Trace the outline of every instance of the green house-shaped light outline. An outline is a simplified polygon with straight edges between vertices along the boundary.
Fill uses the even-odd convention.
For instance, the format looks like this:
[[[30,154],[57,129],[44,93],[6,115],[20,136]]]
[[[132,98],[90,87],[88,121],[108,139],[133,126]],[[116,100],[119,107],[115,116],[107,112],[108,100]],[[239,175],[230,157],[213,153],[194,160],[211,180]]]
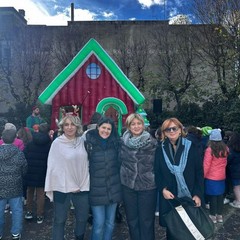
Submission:
[[[105,67],[118,83],[122,88],[129,96],[133,101],[136,105],[142,104],[145,100],[144,96],[141,93],[122,71],[113,60],[106,52],[96,40],[92,38],[86,44],[78,53],[66,67],[62,70],[41,94],[39,97],[39,101],[44,104],[52,104],[52,100],[55,96],[61,89],[75,74],[83,65],[93,53]]]
[[[107,97],[109,98],[102,99],[98,104],[95,110],[101,114],[105,114],[106,111],[111,107],[112,107],[119,113],[118,116],[118,132],[121,137],[122,129],[122,115],[124,115],[128,113],[127,107],[126,106],[124,102],[116,98],[111,97]]]

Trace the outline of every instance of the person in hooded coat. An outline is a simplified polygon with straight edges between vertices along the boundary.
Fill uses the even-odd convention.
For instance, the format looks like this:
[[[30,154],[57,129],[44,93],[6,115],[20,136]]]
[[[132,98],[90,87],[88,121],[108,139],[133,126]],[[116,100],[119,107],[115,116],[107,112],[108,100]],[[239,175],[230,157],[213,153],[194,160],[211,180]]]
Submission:
[[[25,219],[29,220],[33,218],[34,199],[34,195],[36,192],[37,216],[37,223],[42,223],[44,215],[45,195],[44,189],[46,173],[47,169],[47,163],[48,155],[51,145],[51,139],[48,133],[50,129],[48,123],[42,123],[39,127],[39,132],[33,133],[33,138],[31,142],[27,144],[24,150],[24,153],[28,163],[28,171],[24,179],[24,185],[27,186],[27,197],[26,206],[27,212],[25,215]]]

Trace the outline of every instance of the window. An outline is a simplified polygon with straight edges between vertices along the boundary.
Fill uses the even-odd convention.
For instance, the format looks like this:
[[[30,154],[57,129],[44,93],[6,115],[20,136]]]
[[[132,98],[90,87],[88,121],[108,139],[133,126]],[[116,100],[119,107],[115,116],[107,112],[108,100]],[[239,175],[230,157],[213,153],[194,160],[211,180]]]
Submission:
[[[100,66],[95,63],[90,63],[87,67],[86,72],[87,76],[91,79],[95,80],[96,79],[100,76],[101,72],[101,70]]]

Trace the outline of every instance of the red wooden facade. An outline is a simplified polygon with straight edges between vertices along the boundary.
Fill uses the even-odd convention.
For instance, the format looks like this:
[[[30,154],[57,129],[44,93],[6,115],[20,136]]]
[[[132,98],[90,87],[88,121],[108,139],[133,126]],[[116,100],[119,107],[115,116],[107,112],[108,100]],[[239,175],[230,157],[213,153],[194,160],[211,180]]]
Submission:
[[[58,119],[59,115],[59,110],[61,106],[67,106],[76,105],[81,106],[80,116],[82,120],[83,125],[88,124],[92,115],[96,110],[97,104],[103,99],[107,97],[114,97],[119,99],[123,101],[127,107],[129,114],[135,111],[134,103],[133,101],[118,83],[115,79],[96,56],[93,53],[89,58],[83,65],[74,75],[62,88],[55,96],[52,101],[52,115],[51,124],[52,129],[55,129],[56,127],[55,119]],[[95,63],[100,66],[101,72],[100,76],[96,79],[91,79],[87,76],[86,72],[87,66],[91,63]],[[124,122],[128,114],[122,117]]]
[[[129,114],[135,112],[138,108],[145,100],[144,96],[140,92],[121,70],[95,39],[90,39],[86,44],[65,68],[62,70],[42,93],[39,97],[40,102],[52,105],[51,128],[56,129],[57,127],[56,120],[62,117],[61,115],[63,107],[66,110],[73,105],[78,106],[80,110],[79,113],[83,125],[89,124],[91,117],[94,112],[98,112],[102,114],[108,115],[114,119],[118,129],[118,133],[121,134],[122,127],[126,119]]]

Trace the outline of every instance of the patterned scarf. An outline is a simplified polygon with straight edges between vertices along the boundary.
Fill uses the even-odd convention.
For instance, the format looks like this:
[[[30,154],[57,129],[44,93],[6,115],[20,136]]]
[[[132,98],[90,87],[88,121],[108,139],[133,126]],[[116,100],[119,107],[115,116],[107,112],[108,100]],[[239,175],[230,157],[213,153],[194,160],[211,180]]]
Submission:
[[[184,149],[181,155],[179,166],[175,165],[172,165],[164,149],[164,141],[162,144],[162,149],[165,161],[171,173],[174,174],[177,182],[178,192],[178,196],[179,198],[183,197],[187,197],[185,196],[192,198],[186,183],[183,175],[184,169],[185,169],[188,157],[188,153],[191,146],[191,141],[188,140],[184,138],[182,138],[182,144],[184,145]]]
[[[146,145],[151,141],[150,137],[150,133],[146,131],[143,131],[142,134],[136,137],[134,135],[133,137],[131,133],[128,129],[123,135],[123,137],[122,137],[125,144],[126,145],[130,148],[132,148],[137,149],[142,147]]]

